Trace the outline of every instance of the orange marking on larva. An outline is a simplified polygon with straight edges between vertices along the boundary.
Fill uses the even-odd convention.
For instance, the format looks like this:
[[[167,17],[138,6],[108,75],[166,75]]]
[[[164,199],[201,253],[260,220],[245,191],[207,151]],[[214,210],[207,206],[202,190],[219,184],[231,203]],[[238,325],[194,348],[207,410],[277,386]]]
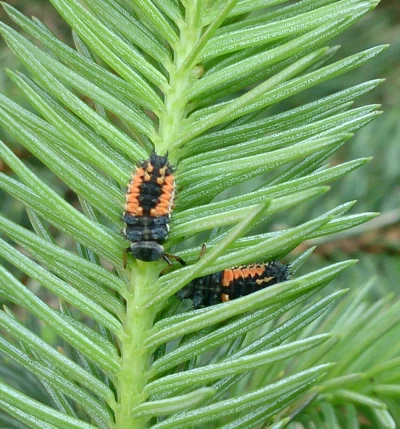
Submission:
[[[222,294],[221,297],[222,302],[225,303],[223,302],[228,302],[229,300],[229,295],[227,294]]]
[[[150,181],[151,179],[151,175],[146,171],[144,175],[144,180],[146,181]]]
[[[139,192],[134,192],[136,193],[127,194],[126,197],[126,204],[128,205],[133,204],[139,205],[138,196],[139,196]]]
[[[125,206],[127,211],[132,211],[133,208],[135,210],[140,205],[136,198],[132,198],[132,199],[127,200]]]
[[[133,203],[138,200],[140,194],[137,190],[137,192],[131,193],[126,195],[126,204]]]
[[[254,277],[257,275],[261,276],[264,272],[264,267],[259,265],[252,265],[247,267],[249,273],[248,274],[249,276]]]
[[[145,174],[145,171],[143,169],[139,169],[136,173],[132,179],[132,182],[135,183],[142,183],[143,178]]]
[[[143,182],[138,183],[134,182],[133,184],[128,187],[127,193],[128,195],[132,193],[139,192],[140,188],[140,186],[142,183]]]
[[[244,268],[241,268],[242,273],[244,278],[253,277],[252,271],[247,267],[242,267]]]
[[[175,189],[174,183],[169,183],[165,182],[162,189],[163,193],[170,193],[174,191]]]
[[[160,197],[159,201],[156,206],[152,209],[151,208],[150,214],[153,216],[162,216],[170,214],[171,210],[171,198],[167,199],[163,198],[162,200]]]
[[[175,184],[173,180],[167,180],[168,178],[168,176],[164,182],[163,181],[162,188],[162,193],[165,194],[170,194],[174,192],[175,190]]]
[[[173,194],[168,194],[170,195],[163,195],[160,197],[159,198],[157,205],[164,207],[170,206],[172,202]]]
[[[171,199],[172,195],[170,194],[168,195],[163,195],[159,197],[159,205],[163,206],[167,205],[167,206],[171,203],[172,197]]]
[[[149,162],[146,169],[148,173],[152,173],[154,170],[154,168],[150,162]]]
[[[236,280],[241,278],[245,278],[244,277],[242,270],[237,268],[233,270],[234,279]]]
[[[163,185],[164,183],[164,177],[158,177],[156,181],[158,183],[156,184]]]
[[[128,195],[132,193],[140,192],[140,187],[141,183],[133,183],[128,189],[127,193]]]
[[[168,210],[168,208],[157,207],[156,209],[151,209],[150,212],[150,216],[155,217],[164,216],[168,216],[166,215],[170,214],[170,210]]]
[[[170,214],[174,195],[174,188],[173,183],[172,185],[168,185],[168,187],[163,186],[163,191],[161,195],[155,208],[156,211],[158,216],[164,216]]]
[[[141,167],[137,167],[136,170],[132,176],[131,182],[132,182],[138,178],[142,178],[144,176],[145,170]]]
[[[222,286],[224,287],[228,287],[233,280],[234,278],[233,270],[231,269],[227,269],[223,271]]]
[[[171,211],[171,200],[164,200],[160,201],[160,208],[165,209],[169,209],[167,210]]]
[[[173,184],[175,179],[173,175],[167,175],[165,178],[165,183],[167,184],[171,184],[171,185]]]
[[[139,208],[141,206],[132,204],[127,204],[125,208],[126,212],[127,212],[132,215],[136,216]]]
[[[136,216],[142,216],[143,214],[143,208],[139,206],[136,204],[128,204],[126,207],[126,211],[130,214]]]
[[[158,206],[159,205],[163,206],[167,206],[171,203],[173,194],[168,194],[170,195],[161,195],[159,198]]]
[[[142,184],[143,180],[143,179],[141,175],[143,173],[143,169],[138,169],[139,174],[134,175],[128,187],[126,195],[126,201],[129,205],[129,203],[133,203],[137,198],[140,192],[140,185]]]
[[[165,166],[161,168],[160,167],[159,172],[161,176],[165,176],[167,168],[167,166]]]
[[[143,175],[135,175],[131,180],[130,184],[128,186],[128,192],[133,187],[140,186],[143,181]]]
[[[261,279],[257,279],[256,282],[257,285],[262,285],[263,283],[267,283],[275,278],[273,277],[265,277]]]
[[[139,176],[136,176],[130,183],[128,186],[127,192],[134,188],[138,188],[142,185],[143,181],[143,177]]]
[[[170,214],[170,211],[168,207],[158,207],[154,210],[156,210],[156,216],[166,216]]]
[[[126,205],[128,209],[133,208],[135,208],[139,206],[140,205],[137,199],[138,198],[133,198],[129,200],[126,203]]]

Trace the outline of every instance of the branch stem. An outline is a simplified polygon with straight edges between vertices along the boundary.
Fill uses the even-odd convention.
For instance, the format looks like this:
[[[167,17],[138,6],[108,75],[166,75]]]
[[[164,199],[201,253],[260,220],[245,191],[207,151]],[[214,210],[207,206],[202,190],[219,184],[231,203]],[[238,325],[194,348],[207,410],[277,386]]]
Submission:
[[[116,418],[116,429],[134,428],[139,429],[146,428],[148,418],[133,415],[132,410],[147,400],[147,396],[144,390],[150,376],[149,371],[152,349],[145,348],[145,340],[149,337],[157,310],[145,306],[153,292],[152,288],[159,276],[158,265],[139,262],[133,265],[130,275],[130,290],[126,297],[126,317],[124,325],[124,335],[121,341],[122,359],[121,369],[118,379],[118,405],[115,410]],[[185,22],[181,24],[180,41],[174,44],[174,63],[168,70],[170,75],[169,84],[165,89],[164,111],[160,116],[160,123],[159,140],[155,142],[157,152],[163,154],[167,152],[179,133],[183,119],[185,118],[187,101],[185,95],[193,77],[191,73],[182,67],[201,35],[201,18],[197,12],[197,1],[188,4]],[[170,157],[174,163],[173,155]]]
[[[144,389],[148,381],[148,371],[152,350],[144,346],[144,342],[147,338],[154,322],[155,310],[145,308],[144,303],[149,297],[151,287],[158,278],[158,271],[148,263],[138,263],[132,271],[129,295],[126,298],[127,309],[122,342],[122,360],[121,369],[118,379],[118,406],[116,410],[116,429],[136,428],[141,429],[146,427],[147,419],[142,417],[134,417],[131,410],[144,402],[147,398]]]
[[[180,42],[174,46],[174,65],[168,70],[170,76],[169,85],[165,90],[164,111],[160,118],[159,136],[160,140],[156,145],[157,151],[163,154],[170,148],[180,134],[182,123],[186,116],[188,101],[186,95],[195,77],[191,70],[188,71],[184,65],[186,60],[191,54],[202,34],[202,30],[201,19],[199,19],[197,2],[190,2],[186,10],[185,20],[180,29]]]

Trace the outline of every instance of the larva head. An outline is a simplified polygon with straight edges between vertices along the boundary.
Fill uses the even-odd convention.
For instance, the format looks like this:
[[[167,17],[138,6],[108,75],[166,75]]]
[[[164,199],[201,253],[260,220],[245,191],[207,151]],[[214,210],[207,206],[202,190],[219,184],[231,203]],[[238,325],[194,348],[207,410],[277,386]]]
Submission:
[[[161,259],[164,254],[164,250],[163,246],[159,244],[154,241],[138,241],[140,242],[135,242],[131,244],[130,249],[133,256],[137,259],[148,262],[157,261]]]

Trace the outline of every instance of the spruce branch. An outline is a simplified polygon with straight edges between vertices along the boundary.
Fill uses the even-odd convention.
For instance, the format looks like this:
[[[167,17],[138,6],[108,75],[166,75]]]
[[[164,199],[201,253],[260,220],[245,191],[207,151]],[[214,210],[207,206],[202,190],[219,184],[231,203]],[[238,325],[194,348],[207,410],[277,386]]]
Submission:
[[[174,0],[97,1],[89,0],[49,0],[72,29],[74,48],[63,43],[37,18],[29,19],[9,4],[2,4],[7,14],[24,34],[1,22],[0,34],[25,68],[25,72],[7,70],[9,78],[32,107],[33,111],[0,94],[0,125],[44,166],[40,170],[18,158],[8,145],[0,141],[0,157],[12,173],[0,173],[0,188],[27,208],[29,228],[2,214],[0,218],[0,255],[9,265],[0,267],[0,293],[14,305],[0,312],[0,356],[4,372],[0,388],[1,420],[13,428],[177,428],[200,427],[238,428],[263,427],[279,428],[298,421],[357,422],[359,415],[388,428],[397,416],[387,396],[398,394],[398,347],[390,342],[399,327],[398,305],[389,296],[372,305],[347,289],[323,290],[356,260],[342,261],[297,274],[314,249],[286,256],[304,242],[346,231],[375,217],[377,213],[348,213],[355,201],[332,203],[328,184],[353,172],[371,159],[363,155],[331,165],[331,156],[348,144],[352,134],[381,114],[378,104],[352,107],[353,101],[382,83],[380,79],[360,83],[287,109],[286,101],[295,96],[364,65],[387,48],[386,44],[333,60],[339,46],[327,44],[355,24],[378,3],[374,0],[304,0],[288,6],[281,0],[178,1]],[[164,271],[164,261],[146,262],[123,255],[128,244],[121,234],[124,191],[137,163],[147,159],[152,151],[167,156],[175,168],[177,193],[166,250],[182,258],[188,265]],[[280,259],[290,262],[290,279],[238,299],[196,310],[186,309],[175,294],[193,280],[239,265]],[[328,208],[304,218],[295,215],[312,200],[317,207],[324,194],[332,204]],[[294,220],[271,232],[271,218],[291,211]],[[76,196],[72,203],[53,187],[55,179]],[[41,395],[34,396],[18,371],[35,380]],[[200,258],[201,243],[206,242],[206,253]],[[18,277],[18,271],[30,279],[27,284]],[[41,288],[53,297],[50,305]],[[376,343],[387,351],[380,357]],[[30,282],[40,285],[36,295]],[[26,316],[20,320],[20,307]]]

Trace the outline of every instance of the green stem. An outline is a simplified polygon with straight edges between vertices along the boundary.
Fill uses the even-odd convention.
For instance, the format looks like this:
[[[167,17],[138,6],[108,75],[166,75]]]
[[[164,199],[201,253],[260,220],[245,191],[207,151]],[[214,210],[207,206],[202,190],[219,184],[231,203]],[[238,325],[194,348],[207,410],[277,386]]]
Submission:
[[[140,417],[135,418],[132,414],[132,409],[145,401],[147,397],[144,391],[149,376],[148,371],[152,351],[144,346],[144,341],[149,337],[149,332],[153,325],[155,316],[155,310],[144,308],[144,303],[148,298],[152,291],[151,287],[158,278],[158,272],[149,263],[139,263],[132,272],[129,295],[126,298],[126,319],[124,325],[124,337],[122,340],[122,359],[121,370],[118,379],[118,389],[119,395],[118,402],[118,406],[116,410],[116,428],[121,429],[132,428],[141,429],[146,427],[147,419]]]
[[[152,286],[157,280],[159,273],[157,265],[139,262],[134,268],[131,273],[130,291],[125,298],[127,306],[124,327],[124,336],[121,341],[122,359],[121,369],[118,379],[118,405],[115,410],[116,418],[116,429],[125,429],[130,428],[141,429],[146,427],[148,421],[146,417],[134,417],[131,410],[146,401],[147,396],[144,390],[150,376],[149,369],[152,350],[144,346],[145,340],[149,337],[156,313],[155,308],[146,308],[144,304],[148,301],[152,292]],[[165,108],[163,113],[160,117],[160,124],[159,141],[155,141],[157,151],[162,154],[166,152],[179,134],[182,121],[185,117],[187,101],[185,95],[193,78],[191,74],[182,66],[196,44],[201,34],[201,17],[196,12],[197,3],[189,4],[187,11],[185,22],[182,26],[179,44],[174,45],[175,55],[174,64],[169,71],[170,75],[169,85],[165,90]]]
[[[159,133],[161,141],[157,142],[157,150],[161,153],[166,152],[180,133],[181,125],[186,116],[186,110],[188,101],[186,97],[187,92],[194,78],[193,74],[184,67],[185,61],[190,55],[193,49],[201,36],[201,20],[196,12],[197,8],[197,1],[188,5],[185,21],[181,28],[179,45],[174,46],[175,56],[173,65],[169,71],[170,78],[168,88],[165,89],[165,108],[163,113],[160,117],[160,129]]]

